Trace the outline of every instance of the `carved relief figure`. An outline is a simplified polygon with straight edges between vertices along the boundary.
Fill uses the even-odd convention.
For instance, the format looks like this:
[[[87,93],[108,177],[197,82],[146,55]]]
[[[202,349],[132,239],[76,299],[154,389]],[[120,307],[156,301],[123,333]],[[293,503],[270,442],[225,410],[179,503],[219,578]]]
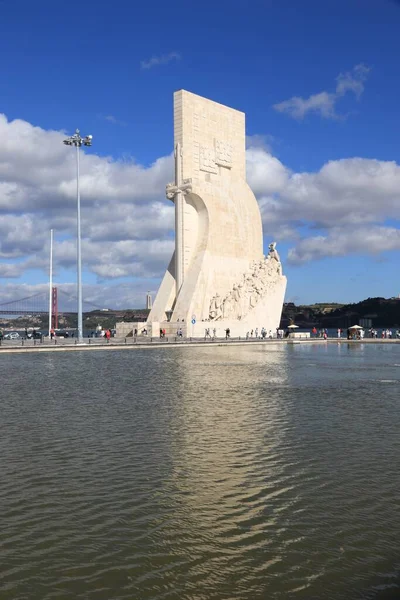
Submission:
[[[274,242],[269,244],[269,256],[279,262],[280,262],[280,258],[278,253],[276,249],[276,243]]]
[[[241,319],[242,314],[241,297],[241,289],[240,284],[238,285],[234,284],[233,289],[232,296],[234,301],[233,312],[233,317],[239,319]]]
[[[279,255],[276,249],[276,242],[269,244],[269,253],[262,260],[252,261],[247,272],[243,274],[242,279],[238,284],[234,284],[232,289],[222,300],[218,294],[211,299],[209,311],[209,319],[216,320],[220,318],[229,319],[243,319],[257,304],[265,295],[269,289],[273,288],[275,282],[282,272],[282,268]]]
[[[232,318],[233,308],[233,304],[234,300],[230,291],[225,298],[224,302],[223,303],[223,317],[224,319],[228,319]]]
[[[211,299],[209,311],[209,318],[212,320],[216,320],[222,317],[222,306],[221,299],[218,293]]]
[[[217,313],[216,308],[216,298],[217,297],[213,296],[210,302],[209,311],[209,318],[213,320],[214,319],[215,319]]]
[[[269,245],[269,255],[271,259],[275,259],[278,263],[278,265],[276,269],[279,274],[281,275],[282,273],[282,269],[279,255],[276,249],[276,243],[274,242],[270,244]]]

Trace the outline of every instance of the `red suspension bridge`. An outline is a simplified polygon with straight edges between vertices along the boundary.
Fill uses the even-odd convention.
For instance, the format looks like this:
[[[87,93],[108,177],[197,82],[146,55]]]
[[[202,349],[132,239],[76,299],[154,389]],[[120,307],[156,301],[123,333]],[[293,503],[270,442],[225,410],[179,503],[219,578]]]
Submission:
[[[49,291],[41,292],[25,297],[0,303],[0,316],[13,315],[40,315],[49,313]],[[70,308],[77,302],[77,298],[71,294],[58,289],[57,287],[52,287],[52,306],[53,326],[58,327],[58,314],[76,314],[76,310]],[[103,308],[89,301],[83,300],[83,304],[87,311],[99,310],[103,310]]]

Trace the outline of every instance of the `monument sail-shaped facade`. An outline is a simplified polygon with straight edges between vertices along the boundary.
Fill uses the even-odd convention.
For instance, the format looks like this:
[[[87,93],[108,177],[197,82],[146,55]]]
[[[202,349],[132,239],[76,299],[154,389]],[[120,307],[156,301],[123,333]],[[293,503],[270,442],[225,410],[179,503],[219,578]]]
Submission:
[[[245,117],[243,113],[181,89],[174,94],[174,127],[175,181],[167,186],[167,197],[175,203],[175,250],[161,284],[148,319],[148,324],[155,333],[158,328],[182,328],[186,335],[203,336],[205,328],[216,329],[219,335],[228,327],[233,335],[246,335],[247,331],[264,328],[274,332],[279,325],[286,286],[278,253],[272,243],[268,254],[264,257],[261,215],[256,199],[246,181],[245,136]]]

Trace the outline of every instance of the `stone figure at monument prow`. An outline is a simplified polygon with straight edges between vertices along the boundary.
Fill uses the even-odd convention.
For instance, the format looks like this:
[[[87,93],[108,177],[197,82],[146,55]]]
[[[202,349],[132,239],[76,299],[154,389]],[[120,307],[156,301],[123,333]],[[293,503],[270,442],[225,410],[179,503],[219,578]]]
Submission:
[[[196,327],[202,329],[201,322],[209,320],[230,328],[233,335],[245,335],[245,329],[259,327],[275,330],[279,325],[287,279],[282,274],[281,262],[274,242],[269,245],[269,254],[264,258],[261,215],[256,198],[246,182],[245,117],[243,113],[180,89],[174,95],[174,135],[175,181],[166,187],[167,198],[174,201],[175,209],[175,251],[162,282],[149,317],[149,324],[165,323],[169,314],[172,329],[178,322],[191,326],[190,335],[196,335]]]

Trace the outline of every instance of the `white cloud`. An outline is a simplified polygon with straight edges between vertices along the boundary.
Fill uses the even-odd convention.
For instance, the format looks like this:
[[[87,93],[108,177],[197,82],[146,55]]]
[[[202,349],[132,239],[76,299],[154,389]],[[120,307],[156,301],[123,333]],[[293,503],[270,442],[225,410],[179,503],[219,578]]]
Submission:
[[[0,237],[0,258],[19,260],[18,266],[12,264],[2,265],[0,277],[18,277],[30,268],[47,268],[50,227],[55,230],[55,268],[71,266],[75,269],[76,189],[75,153],[61,143],[66,135],[61,132],[47,131],[20,120],[8,122],[4,115],[0,115]],[[173,204],[165,200],[165,184],[173,178],[173,156],[161,157],[148,167],[137,164],[134,160],[116,161],[91,154],[81,153],[81,193],[84,266],[103,279],[123,276],[158,277],[165,265],[166,255],[172,253],[173,221]]]
[[[354,158],[327,162],[318,173],[292,173],[288,179],[284,189],[279,188],[280,180],[276,184],[280,193],[279,202],[265,200],[267,212],[271,204],[277,203],[276,217],[279,221],[296,220],[306,222],[315,227],[330,228],[339,225],[348,225],[357,226],[362,223],[381,222],[387,218],[400,219],[400,168],[395,162],[381,161],[370,159]]]
[[[358,99],[359,99],[364,90],[364,83],[368,76],[371,68],[364,64],[357,64],[351,72],[341,73],[337,78],[336,94],[339,98],[344,95],[349,91],[353,92]]]
[[[302,264],[319,258],[330,257],[339,257],[346,256],[350,254],[359,254],[363,255],[368,254],[377,255],[385,251],[400,250],[400,230],[393,227],[376,226],[368,227],[363,226],[358,228],[335,228],[326,235],[320,235],[301,240],[296,247],[291,249],[288,255],[288,259],[291,264]]]
[[[144,240],[126,239],[111,242],[105,237],[100,241],[90,241],[86,239],[82,244],[82,252],[86,266],[101,279],[107,279],[111,280],[120,277],[158,278],[166,266],[167,257],[171,257],[174,247],[173,240],[148,239]],[[57,265],[64,268],[75,267],[76,261],[76,246],[74,240],[65,240],[57,244],[54,249],[54,257]]]
[[[336,119],[343,118],[336,113],[336,103],[345,95],[349,92],[353,92],[358,100],[364,91],[364,84],[371,69],[364,64],[360,64],[355,66],[351,72],[342,73],[336,78],[337,83],[335,92],[328,92],[324,91],[310,96],[306,98],[295,96],[285,101],[276,104],[272,107],[279,112],[287,114],[292,117],[299,120],[303,119],[308,113],[315,113],[325,118]]]
[[[392,161],[381,161],[374,159],[353,158],[327,162],[317,173],[293,173],[276,158],[259,148],[248,148],[247,174],[249,183],[257,195],[263,219],[265,236],[295,242],[295,246],[289,252],[288,259],[293,265],[331,256],[344,256],[350,254],[378,254],[385,251],[400,249],[400,230],[392,226],[385,226],[385,221],[390,220],[395,223],[400,221],[400,166]],[[323,231],[316,236],[315,231]]]
[[[372,254],[399,248],[399,233],[394,224],[400,220],[400,168],[395,162],[356,158],[328,162],[317,172],[293,172],[268,150],[259,136],[248,138],[247,161],[248,180],[259,201],[266,239],[289,240],[293,246],[288,257],[289,263],[298,264],[328,256],[342,256],[352,253]],[[83,255],[84,269],[97,276],[100,290],[110,287],[110,305],[120,306],[125,297],[121,287],[111,285],[116,278],[125,277],[135,279],[129,290],[141,289],[143,293],[161,277],[173,251],[174,205],[165,199],[165,184],[173,178],[173,156],[161,157],[148,167],[138,164],[133,160],[118,161],[82,152],[81,172]],[[75,280],[76,254],[75,237],[76,225],[75,153],[61,143],[65,135],[61,132],[47,131],[20,120],[10,122],[0,114],[0,278],[5,281],[21,277],[31,268],[41,271],[45,281],[48,273],[49,229],[55,229],[55,279],[61,269],[71,269],[71,281]],[[4,297],[7,286],[0,286],[0,301]],[[392,225],[384,225],[389,218]]]
[[[177,52],[171,52],[167,54],[151,57],[150,59],[141,61],[141,69],[146,70],[153,68],[153,67],[167,64],[174,60],[177,61],[181,59],[181,55]]]
[[[273,108],[279,112],[285,113],[294,118],[301,120],[307,113],[312,112],[319,113],[322,117],[329,118],[337,118],[335,111],[335,105],[337,98],[336,94],[324,92],[312,95],[308,98],[304,98],[295,96],[290,99],[274,105]]]
[[[256,148],[265,150],[269,153],[272,153],[272,146],[276,139],[271,135],[265,135],[256,134],[252,135],[246,135],[246,148],[256,149]]]
[[[284,188],[288,183],[289,172],[279,160],[263,149],[258,147],[249,147],[246,154],[247,162],[247,177],[253,191],[256,196],[267,193],[276,192]]]

